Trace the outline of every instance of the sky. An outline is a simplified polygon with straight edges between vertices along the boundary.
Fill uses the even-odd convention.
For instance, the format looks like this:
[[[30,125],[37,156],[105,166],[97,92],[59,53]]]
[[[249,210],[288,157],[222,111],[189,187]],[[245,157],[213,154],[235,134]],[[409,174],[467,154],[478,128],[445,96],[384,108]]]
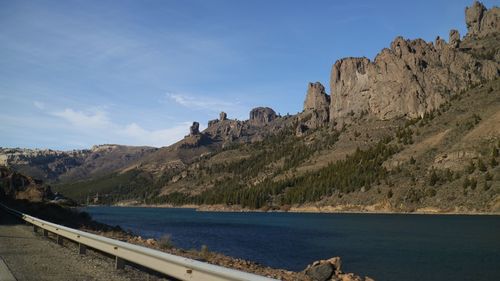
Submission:
[[[365,56],[372,59],[398,35],[411,39],[422,38],[431,42],[438,36],[448,39],[449,30],[455,28],[465,35],[464,8],[473,1],[448,0],[401,1],[397,0],[314,1],[298,0],[184,0],[48,1],[0,0],[0,147],[46,148],[64,150],[88,148],[96,144],[110,143],[132,145],[167,146],[187,136],[192,121],[198,121],[203,130],[209,120],[217,118],[220,111],[226,111],[230,119],[246,120],[251,109],[258,106],[269,106],[282,115],[301,112],[308,82],[320,81],[328,90],[331,67],[339,58]],[[488,7],[499,5],[498,1],[482,1]]]

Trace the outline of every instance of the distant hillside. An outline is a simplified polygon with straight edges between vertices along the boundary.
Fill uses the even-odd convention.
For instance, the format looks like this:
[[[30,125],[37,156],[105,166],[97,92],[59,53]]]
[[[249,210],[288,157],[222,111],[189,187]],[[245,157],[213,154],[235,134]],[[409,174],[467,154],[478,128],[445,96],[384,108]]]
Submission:
[[[0,148],[0,165],[6,165],[18,171],[38,179],[51,182],[63,181],[73,181],[85,179],[96,176],[101,176],[128,166],[137,160],[156,150],[155,148],[147,147],[137,147],[118,145],[99,145],[87,150],[60,151],[52,150],[9,148]]]
[[[464,11],[468,32],[463,38],[456,30],[451,30],[448,42],[438,37],[433,43],[421,39],[409,40],[398,37],[372,61],[365,58],[346,58],[338,60],[332,67],[329,95],[320,83],[310,83],[307,88],[303,111],[296,115],[279,116],[271,108],[261,107],[251,110],[249,120],[232,120],[223,111],[217,119],[209,121],[207,129],[200,132],[198,123],[194,122],[188,136],[174,145],[158,149],[134,150],[136,155],[127,161],[119,157],[123,152],[106,154],[106,169],[93,169],[80,163],[53,178],[63,182],[55,188],[80,201],[98,195],[101,203],[154,204],[195,204],[218,209],[277,209],[311,211],[393,211],[500,212],[500,173],[498,151],[500,147],[500,29],[498,23],[500,8],[494,7],[488,10],[478,1]],[[39,169],[40,165],[35,164],[28,167]]]

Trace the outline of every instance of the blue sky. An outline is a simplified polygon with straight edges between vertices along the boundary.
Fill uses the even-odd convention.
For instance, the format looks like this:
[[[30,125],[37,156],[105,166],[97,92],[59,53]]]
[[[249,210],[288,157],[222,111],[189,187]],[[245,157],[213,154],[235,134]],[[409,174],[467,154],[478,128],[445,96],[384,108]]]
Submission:
[[[226,111],[229,118],[247,119],[251,107],[268,106],[283,114],[301,111],[308,81],[319,81],[328,88],[331,65],[338,59],[348,56],[366,56],[371,59],[398,35],[413,39],[419,37],[431,42],[438,35],[447,39],[449,30],[455,28],[465,35],[464,8],[473,2],[460,0],[392,1],[313,1],[283,0],[221,1],[217,0],[141,1],[48,1],[0,0],[0,147],[13,147],[67,149],[84,148],[103,143],[162,146],[168,145],[186,136],[191,121],[198,121],[203,127],[221,111]],[[498,1],[483,1],[487,7],[498,5]]]

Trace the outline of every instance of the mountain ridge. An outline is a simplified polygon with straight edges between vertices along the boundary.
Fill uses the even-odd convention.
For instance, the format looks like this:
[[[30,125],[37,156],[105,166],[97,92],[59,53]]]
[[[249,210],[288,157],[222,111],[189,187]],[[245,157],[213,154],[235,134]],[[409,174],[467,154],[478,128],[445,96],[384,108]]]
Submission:
[[[500,211],[498,166],[494,165],[500,134],[496,128],[499,110],[500,36],[498,22],[500,11],[498,7],[487,8],[478,1],[464,10],[468,32],[462,39],[457,30],[451,30],[448,43],[438,37],[432,43],[421,39],[409,40],[398,37],[371,61],[366,58],[342,58],[332,65],[329,96],[320,82],[308,84],[303,111],[295,115],[280,116],[269,107],[252,108],[247,121],[231,119],[222,111],[218,119],[210,120],[206,129],[200,132],[198,122],[194,122],[185,138],[168,147],[132,149],[126,147],[119,153],[105,153],[104,162],[114,162],[115,157],[123,160],[100,169],[82,169],[84,161],[81,156],[74,165],[55,176],[45,178],[63,182],[59,187],[80,199],[98,192],[94,186],[100,186],[110,194],[108,202],[135,199],[138,203],[206,204],[238,205],[251,208],[280,208],[286,205],[298,207],[304,205],[343,206],[362,209],[369,205],[376,209],[408,211],[441,205],[448,210],[458,207],[468,210]],[[483,190],[479,195],[478,178]],[[457,195],[456,187],[465,186]],[[417,167],[423,175],[414,174]],[[464,162],[471,161],[464,170]],[[121,159],[128,153],[129,159]]]

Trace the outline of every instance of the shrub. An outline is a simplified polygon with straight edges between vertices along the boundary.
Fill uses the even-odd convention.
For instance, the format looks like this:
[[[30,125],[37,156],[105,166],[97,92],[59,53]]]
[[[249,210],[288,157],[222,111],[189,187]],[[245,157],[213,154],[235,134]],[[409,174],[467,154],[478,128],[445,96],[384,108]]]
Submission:
[[[467,177],[465,177],[465,178],[462,185],[463,187],[463,189],[467,189],[470,185],[470,179]]]
[[[211,255],[210,251],[209,250],[207,245],[203,245],[201,246],[200,255],[203,259],[208,260]]]
[[[474,163],[471,159],[469,163],[470,164],[466,167],[466,171],[468,174],[472,174],[475,170],[475,168],[476,168]]]
[[[474,190],[477,186],[477,180],[474,178],[473,177],[470,181],[470,185],[471,189],[472,189]]]
[[[436,196],[437,192],[434,188],[430,188],[425,191],[425,195],[429,197],[433,197]]]
[[[487,168],[483,161],[480,158],[478,161],[477,167],[478,166],[479,171],[484,172],[488,171],[487,170]]]
[[[161,236],[159,240],[158,239],[158,244],[161,249],[170,249],[174,246],[172,241],[171,236],[170,234],[166,234],[162,236]]]
[[[476,125],[482,120],[480,116],[477,114],[473,114],[472,118],[474,119],[474,124]]]
[[[417,162],[416,161],[413,156],[411,156],[410,161],[409,161],[411,165],[413,165]]]
[[[435,170],[433,169],[431,173],[430,178],[429,184],[432,186],[436,185],[436,184],[439,180],[439,178]]]
[[[391,188],[387,193],[387,198],[389,198],[389,199],[393,197],[393,192]]]

